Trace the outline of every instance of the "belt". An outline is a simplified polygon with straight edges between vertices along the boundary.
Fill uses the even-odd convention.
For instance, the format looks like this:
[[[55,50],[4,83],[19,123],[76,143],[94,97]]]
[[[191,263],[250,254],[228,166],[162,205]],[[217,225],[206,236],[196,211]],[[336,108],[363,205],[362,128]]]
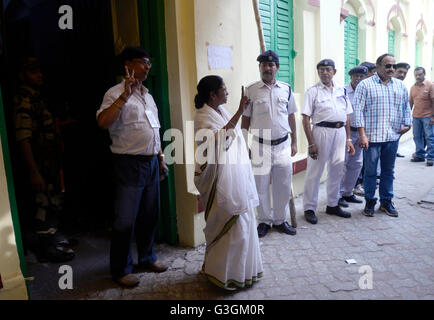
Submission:
[[[285,136],[285,137],[275,140],[270,140],[272,141],[266,140],[265,140],[261,138],[254,136],[254,139],[260,143],[262,144],[266,144],[270,145],[275,146],[279,145],[288,140],[288,135]]]
[[[336,128],[338,129],[344,127],[345,123],[343,122],[320,122],[315,125],[321,127]]]
[[[121,159],[126,159],[135,160],[144,161],[148,162],[154,159],[158,155],[138,155],[124,154],[120,154],[112,153],[112,155],[114,158]]]
[[[358,128],[352,127],[350,127],[350,130],[356,132],[358,131]]]

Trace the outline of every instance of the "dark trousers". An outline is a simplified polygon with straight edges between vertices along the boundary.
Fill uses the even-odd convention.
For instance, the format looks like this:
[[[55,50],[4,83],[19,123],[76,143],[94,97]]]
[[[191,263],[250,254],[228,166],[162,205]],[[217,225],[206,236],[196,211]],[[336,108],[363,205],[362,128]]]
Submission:
[[[138,264],[154,263],[157,259],[153,249],[154,238],[157,226],[160,204],[159,162],[157,156],[141,156],[121,155],[113,154],[113,164],[116,189],[113,226],[110,253],[110,263],[111,273],[114,278],[118,278],[131,273],[133,268],[131,249],[134,235],[136,240],[138,255]]]

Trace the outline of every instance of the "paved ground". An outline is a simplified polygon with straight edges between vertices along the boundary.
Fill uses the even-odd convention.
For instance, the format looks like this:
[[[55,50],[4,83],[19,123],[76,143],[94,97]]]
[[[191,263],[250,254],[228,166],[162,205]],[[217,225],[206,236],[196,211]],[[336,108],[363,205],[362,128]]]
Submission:
[[[83,235],[75,258],[70,264],[74,271],[74,289],[61,291],[58,287],[58,265],[36,263],[33,256],[28,255],[28,272],[36,278],[29,285],[32,299],[249,299],[253,300],[270,299],[276,300],[291,299],[434,299],[434,198],[434,169],[420,163],[414,164],[409,161],[415,147],[411,141],[400,146],[400,152],[407,157],[397,160],[394,201],[400,213],[400,218],[392,218],[378,212],[374,218],[367,218],[360,213],[365,205],[353,205],[350,210],[353,215],[351,219],[342,219],[325,214],[325,195],[324,184],[320,190],[319,223],[314,226],[307,223],[302,216],[301,197],[296,199],[299,226],[297,236],[293,237],[273,232],[260,241],[264,267],[264,278],[251,288],[232,293],[228,293],[210,284],[199,272],[203,260],[204,246],[193,249],[172,247],[162,244],[156,245],[157,255],[171,267],[164,274],[140,273],[140,285],[133,289],[120,289],[110,280],[108,266],[109,243],[107,236]],[[359,274],[359,268],[368,265],[373,271],[373,289],[363,290],[358,286],[363,274]],[[346,259],[355,259],[358,264],[350,265],[346,263]]]

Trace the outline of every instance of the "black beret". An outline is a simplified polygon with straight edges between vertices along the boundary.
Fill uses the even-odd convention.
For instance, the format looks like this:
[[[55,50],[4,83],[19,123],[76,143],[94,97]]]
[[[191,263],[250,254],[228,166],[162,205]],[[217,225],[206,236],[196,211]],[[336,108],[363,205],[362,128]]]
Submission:
[[[323,59],[325,60],[321,60],[317,65],[317,69],[322,66],[326,67],[330,66],[334,68],[335,68],[335,62],[333,60],[329,59]]]
[[[397,70],[399,68],[404,68],[408,70],[412,67],[407,63],[403,62],[401,62],[397,64],[396,65]]]
[[[270,50],[264,52],[258,56],[257,61],[261,63],[262,62],[272,62],[279,63],[279,57],[274,51]]]
[[[349,71],[349,74],[350,76],[354,74],[360,74],[367,75],[368,73],[369,72],[367,67],[363,66],[357,66],[355,67]]]
[[[364,66],[364,67],[368,68],[368,71],[372,71],[372,70],[376,69],[376,64],[369,62],[362,62],[364,63],[360,64],[360,66]]]

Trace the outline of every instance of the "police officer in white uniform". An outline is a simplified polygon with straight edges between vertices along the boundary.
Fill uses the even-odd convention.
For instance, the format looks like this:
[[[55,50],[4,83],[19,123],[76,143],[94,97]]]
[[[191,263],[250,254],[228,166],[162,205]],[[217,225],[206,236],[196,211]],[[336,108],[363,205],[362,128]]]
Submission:
[[[252,133],[251,158],[260,204],[258,208],[258,237],[264,237],[272,226],[281,232],[291,235],[296,235],[296,230],[286,220],[289,210],[289,203],[291,195],[292,169],[292,158],[297,152],[297,145],[295,115],[297,109],[291,88],[289,84],[276,80],[276,75],[280,67],[278,54],[270,50],[261,54],[257,59],[262,80],[254,83],[246,88],[246,96],[252,101],[243,114],[242,124],[247,144],[247,129]],[[272,180],[273,211],[270,202],[270,175]],[[288,139],[291,134],[291,141]]]
[[[350,132],[350,123],[349,114],[353,113],[352,107],[343,87],[337,86],[333,80],[336,71],[334,60],[326,59],[319,62],[317,66],[318,75],[321,81],[306,91],[303,109],[303,126],[307,137],[309,154],[303,199],[303,203],[306,220],[314,225],[318,222],[315,212],[317,208],[320,180],[326,164],[328,164],[327,192],[328,202],[326,213],[350,219],[351,214],[342,210],[338,205],[340,184],[344,171],[345,152],[348,151],[352,156],[354,152],[354,147],[352,143]],[[312,119],[313,129],[310,127]]]
[[[345,173],[341,183],[339,205],[342,207],[348,207],[350,203],[363,203],[363,201],[359,199],[354,195],[353,191],[363,165],[363,150],[357,145],[359,144],[354,142],[355,154],[352,156],[346,153],[345,160]],[[367,67],[363,66],[358,66],[348,71],[351,78],[351,82],[345,86],[346,93],[352,105],[353,104],[355,91],[358,84],[367,77],[369,71]],[[356,142],[359,138],[358,130],[354,123],[355,121],[354,112],[350,116],[350,121],[351,139]]]

